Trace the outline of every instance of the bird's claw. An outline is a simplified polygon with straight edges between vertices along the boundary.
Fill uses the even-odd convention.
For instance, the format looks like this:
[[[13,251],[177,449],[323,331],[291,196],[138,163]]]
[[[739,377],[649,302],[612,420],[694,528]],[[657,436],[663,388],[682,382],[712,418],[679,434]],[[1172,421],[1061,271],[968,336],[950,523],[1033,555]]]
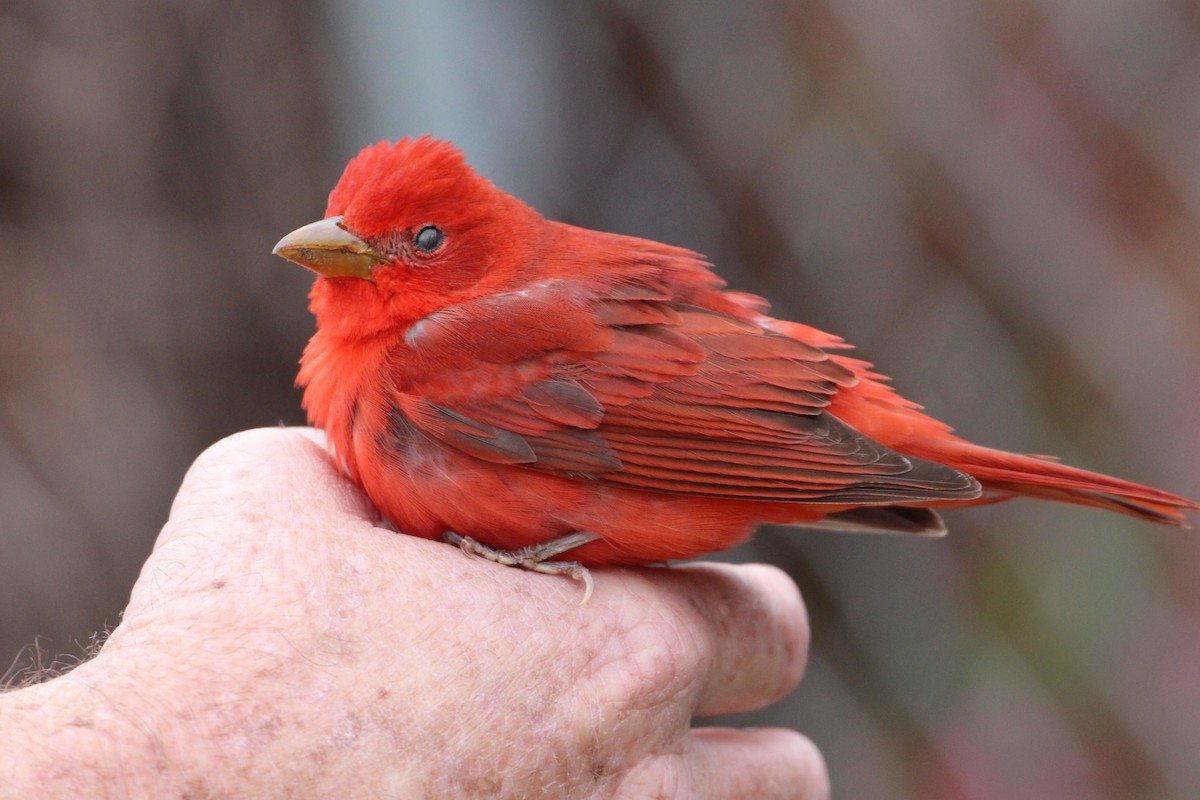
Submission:
[[[541,543],[514,550],[503,550],[492,548],[473,538],[463,536],[453,531],[448,530],[443,533],[443,541],[456,546],[467,556],[478,556],[499,564],[551,575],[565,575],[583,584],[585,592],[580,605],[586,604],[594,592],[594,581],[588,569],[578,562],[566,561],[548,561],[554,556],[596,539],[597,535],[584,532],[577,532]]]

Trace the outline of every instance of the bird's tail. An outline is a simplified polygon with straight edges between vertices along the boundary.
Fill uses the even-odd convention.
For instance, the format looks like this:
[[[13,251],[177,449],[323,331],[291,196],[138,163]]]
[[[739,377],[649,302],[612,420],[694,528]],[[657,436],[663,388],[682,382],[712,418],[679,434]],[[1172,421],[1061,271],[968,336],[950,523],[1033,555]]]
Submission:
[[[921,458],[937,461],[972,475],[985,489],[985,498],[1003,499],[1008,496],[1026,496],[1106,509],[1153,522],[1188,528],[1183,511],[1200,509],[1197,503],[1172,493],[1102,474],[1064,465],[1051,457],[1016,454],[980,446],[955,438],[930,443],[926,446],[905,447],[905,451]]]

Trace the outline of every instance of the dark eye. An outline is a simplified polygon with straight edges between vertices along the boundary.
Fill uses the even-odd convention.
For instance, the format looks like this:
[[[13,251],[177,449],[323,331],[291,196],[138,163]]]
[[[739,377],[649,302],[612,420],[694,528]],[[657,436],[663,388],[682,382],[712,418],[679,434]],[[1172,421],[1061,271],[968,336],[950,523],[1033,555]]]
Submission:
[[[417,231],[413,238],[413,245],[416,250],[423,253],[430,253],[441,247],[445,240],[445,235],[441,229],[433,225],[426,225]]]

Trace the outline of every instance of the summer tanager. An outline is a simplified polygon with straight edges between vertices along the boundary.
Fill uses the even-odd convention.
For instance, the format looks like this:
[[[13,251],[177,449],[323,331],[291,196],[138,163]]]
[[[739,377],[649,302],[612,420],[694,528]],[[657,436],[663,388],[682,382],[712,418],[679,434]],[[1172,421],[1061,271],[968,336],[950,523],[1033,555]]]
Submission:
[[[986,503],[1022,495],[1092,506],[1177,526],[1196,504],[1164,491],[1063,465],[1045,457],[1014,454],[971,444],[894,392],[867,362],[844,355],[848,346],[835,335],[769,316],[765,300],[728,290],[701,256],[683,248],[549,221],[472,170],[452,144],[425,137],[369,146],[350,162],[330,196],[325,218],[286,235],[273,252],[318,273],[310,297],[318,328],[304,352],[298,378],[310,422],[323,429],[341,467],[401,532],[450,541],[503,562],[586,578],[586,566],[658,562],[722,550],[747,539],[759,522],[939,535],[945,528],[932,508]]]

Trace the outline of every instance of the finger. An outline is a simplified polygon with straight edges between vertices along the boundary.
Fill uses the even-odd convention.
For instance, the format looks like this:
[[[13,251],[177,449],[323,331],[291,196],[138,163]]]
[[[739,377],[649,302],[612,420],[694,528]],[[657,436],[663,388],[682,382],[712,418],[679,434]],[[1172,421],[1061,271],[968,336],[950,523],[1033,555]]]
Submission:
[[[314,430],[308,429],[263,428],[235,434],[216,443],[201,454],[189,470],[172,505],[169,521],[156,544],[156,550],[202,523],[211,532],[214,518],[231,523],[226,526],[230,531],[279,524],[303,515],[308,527],[358,520],[373,521],[375,513],[368,500],[339,473]]]
[[[813,743],[801,734],[786,729],[750,729],[706,728],[691,731],[682,751],[649,758],[627,771],[615,793],[616,797],[650,797],[676,799],[731,800],[745,798],[765,800],[825,800],[830,794],[828,774],[824,759]]]
[[[323,430],[311,427],[290,427],[283,429],[297,434],[312,441],[320,446],[323,451],[328,451],[327,439]]]
[[[811,741],[797,732],[784,729],[763,729],[743,730],[724,728],[702,728],[693,731],[691,746],[687,754],[697,797],[722,798],[748,798],[801,800],[823,800],[830,795],[828,772],[822,755]]]
[[[735,565],[705,563],[662,571],[663,578],[673,582],[676,590],[684,594],[690,607],[689,621],[697,626],[699,646],[704,650],[695,715],[704,716],[754,710],[778,700],[798,686],[806,663],[809,640],[808,617],[797,586],[783,571],[769,565]]]
[[[164,602],[227,586],[232,574],[261,583],[262,566],[247,566],[263,552],[271,559],[285,553],[312,552],[329,529],[344,531],[355,525],[371,530],[374,511],[364,496],[339,474],[323,447],[302,429],[271,428],[238,433],[216,443],[200,455],[189,470],[174,501],[169,517],[132,591],[124,622],[114,632],[109,644],[130,634],[132,621]]]

